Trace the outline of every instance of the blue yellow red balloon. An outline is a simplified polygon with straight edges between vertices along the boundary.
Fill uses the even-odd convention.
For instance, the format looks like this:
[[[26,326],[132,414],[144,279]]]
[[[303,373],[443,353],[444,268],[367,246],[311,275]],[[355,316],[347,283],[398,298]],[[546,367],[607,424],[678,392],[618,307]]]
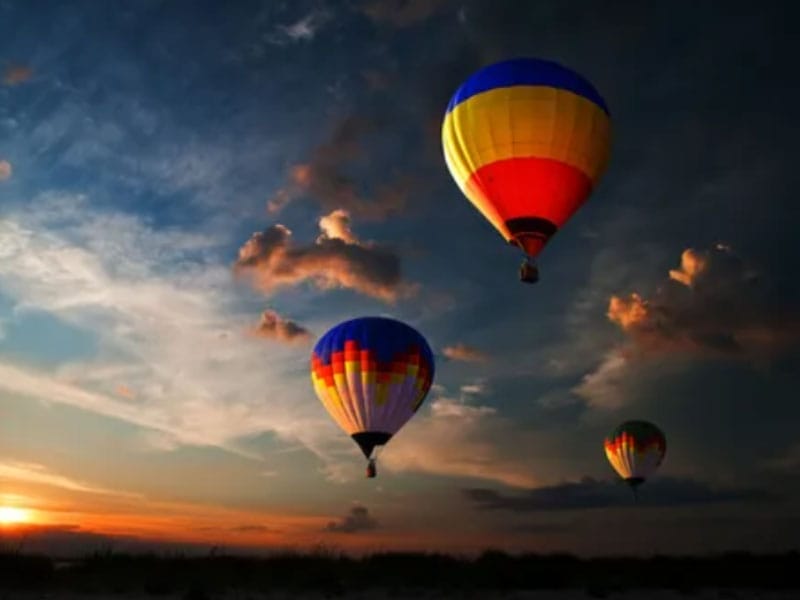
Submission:
[[[483,68],[471,76],[454,94],[448,106],[442,129],[444,155],[449,171],[464,194],[509,243],[517,245],[530,257],[534,257],[587,199],[606,168],[610,153],[611,123],[607,104],[590,82],[575,72],[554,62],[532,58],[520,58],[500,62]]]

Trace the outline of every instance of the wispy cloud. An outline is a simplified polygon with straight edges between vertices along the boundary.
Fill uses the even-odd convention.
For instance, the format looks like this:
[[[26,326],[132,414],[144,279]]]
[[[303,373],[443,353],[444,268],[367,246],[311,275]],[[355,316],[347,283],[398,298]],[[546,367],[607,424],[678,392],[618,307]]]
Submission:
[[[288,185],[278,190],[268,202],[267,209],[270,214],[277,214],[290,202],[305,195],[317,202],[324,210],[334,211],[340,208],[359,218],[379,220],[403,210],[412,185],[408,178],[399,178],[377,186],[368,192],[363,191],[357,181],[345,171],[347,167],[366,155],[362,143],[362,138],[377,129],[378,125],[372,120],[360,116],[346,118],[337,124],[328,140],[314,150],[308,163],[293,165],[289,171]]]
[[[454,477],[471,477],[501,482],[515,487],[528,487],[535,484],[536,479],[529,465],[515,457],[514,451],[497,441],[518,438],[518,432],[512,422],[497,414],[496,409],[486,406],[474,405],[446,397],[438,397],[431,403],[429,412],[416,415],[386,449],[379,459],[385,467],[394,471],[414,471]]]
[[[130,215],[92,211],[82,199],[56,197],[40,204],[41,212],[13,214],[0,222],[0,286],[14,301],[17,314],[33,308],[95,335],[103,358],[71,361],[49,371],[0,362],[0,388],[49,402],[69,404],[161,432],[180,444],[213,445],[242,453],[236,443],[237,438],[271,431],[287,439],[303,442],[326,461],[322,447],[332,435],[324,416],[296,383],[296,350],[276,346],[271,360],[264,364],[259,339],[244,334],[248,317],[230,310],[235,303],[228,266],[213,261],[215,240],[178,231],[154,230]],[[134,398],[117,398],[120,381],[137,393]],[[269,407],[263,400],[269,393]]]
[[[292,232],[282,224],[274,225],[261,232],[254,234],[241,248],[234,269],[237,274],[249,277],[256,287],[268,294],[278,289],[293,286],[309,280],[320,289],[345,288],[388,302],[395,302],[398,298],[414,293],[417,289],[403,280],[398,256],[389,250],[370,242],[362,243],[354,235],[349,226],[349,217],[346,212],[337,210],[319,220],[322,233],[311,246],[298,246],[291,241]]]
[[[453,345],[444,347],[442,353],[448,358],[452,360],[466,362],[487,362],[489,358],[488,354],[462,343],[460,343]]]
[[[10,178],[13,172],[11,163],[6,160],[0,160],[0,182],[4,181]]]
[[[18,482],[41,484],[75,492],[126,497],[132,498],[141,497],[137,494],[127,493],[119,490],[100,487],[51,472],[43,465],[35,463],[24,463],[12,461],[2,461],[0,465],[0,478]]]
[[[265,36],[266,41],[272,44],[282,46],[287,44],[313,40],[319,32],[332,18],[332,13],[319,9],[312,11],[303,17],[292,23],[288,24],[280,24],[276,26],[274,30]]]
[[[584,376],[579,384],[573,388],[572,392],[584,400],[591,408],[608,409],[616,409],[624,405],[627,399],[621,391],[622,384],[629,375],[629,361],[624,352],[616,348],[609,351],[595,370]]]

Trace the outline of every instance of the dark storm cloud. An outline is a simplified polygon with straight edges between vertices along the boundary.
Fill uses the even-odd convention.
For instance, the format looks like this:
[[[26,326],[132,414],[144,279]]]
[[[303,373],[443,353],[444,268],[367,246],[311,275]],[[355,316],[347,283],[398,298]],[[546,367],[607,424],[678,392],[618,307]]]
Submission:
[[[253,333],[258,336],[279,341],[288,343],[305,342],[309,340],[311,336],[309,331],[302,326],[291,320],[282,317],[274,311],[270,310],[266,310],[262,314],[258,325],[253,328]]]
[[[522,495],[506,495],[494,490],[483,488],[471,488],[463,490],[464,495],[481,510],[498,510],[516,512],[574,510],[623,506],[630,506],[632,502],[630,491],[620,482],[599,481],[588,477],[580,481],[533,489]],[[715,489],[705,483],[688,479],[659,478],[647,482],[640,493],[640,504],[646,506],[673,506],[714,503],[770,500],[772,496],[764,491],[752,489]]]
[[[271,293],[280,288],[293,286],[306,281],[313,282],[319,289],[346,288],[388,302],[393,302],[402,296],[413,293],[414,287],[404,281],[402,277],[399,257],[391,251],[371,243],[360,243],[349,228],[349,219],[343,222],[341,210],[320,219],[321,234],[313,245],[297,246],[291,240],[291,231],[283,225],[273,225],[262,232],[254,233],[239,251],[239,257],[234,266],[235,273],[251,277],[253,284],[266,293]]]
[[[377,521],[369,515],[369,511],[365,506],[357,505],[351,508],[350,512],[338,521],[333,521],[328,523],[325,529],[330,532],[347,533],[355,533],[361,531],[366,531],[376,529],[378,525]]]
[[[680,267],[669,271],[669,278],[648,299],[634,293],[626,297],[612,296],[607,316],[622,328],[640,350],[684,352],[691,351],[734,356],[764,357],[783,351],[800,342],[800,306],[791,298],[771,288],[768,281],[724,244],[704,251],[688,249],[682,253]]]
[[[268,202],[268,213],[276,214],[296,198],[307,196],[315,201],[325,210],[343,209],[360,218],[379,220],[402,211],[412,187],[410,177],[393,178],[387,177],[367,193],[355,178],[347,172],[347,167],[370,156],[365,150],[363,138],[385,126],[377,120],[351,116],[338,123],[327,141],[319,145],[312,153],[308,163],[295,164],[290,168],[287,185],[279,190]]]

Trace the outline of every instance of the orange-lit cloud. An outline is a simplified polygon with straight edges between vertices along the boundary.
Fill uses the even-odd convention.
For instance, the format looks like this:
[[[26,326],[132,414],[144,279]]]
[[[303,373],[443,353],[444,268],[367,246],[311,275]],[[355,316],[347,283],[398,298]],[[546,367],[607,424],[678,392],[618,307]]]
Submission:
[[[624,330],[628,330],[634,327],[640,326],[648,320],[648,310],[646,302],[637,293],[632,293],[627,299],[616,296],[612,296],[610,300],[607,315],[611,321],[616,323]]]
[[[401,28],[411,26],[426,20],[441,11],[449,4],[449,0],[368,0],[360,7],[363,13],[377,23],[386,23]]]
[[[0,160],[0,181],[6,180],[10,178],[13,172],[12,165],[8,161],[4,160]]]
[[[485,362],[489,360],[489,356],[485,353],[475,348],[466,345],[462,343],[459,343],[454,345],[444,347],[442,353],[448,358],[452,360],[466,362]]]
[[[680,359],[711,357],[716,359],[745,360],[759,365],[800,344],[800,310],[797,303],[770,288],[768,282],[751,268],[725,244],[717,244],[704,252],[689,248],[682,253],[680,267],[669,271],[669,276],[649,298],[634,292],[626,296],[613,295],[609,301],[607,316],[625,335],[625,343],[608,351],[594,371],[588,373],[572,391],[594,408],[617,409],[627,401],[626,386],[637,373],[666,355]]]
[[[680,268],[669,271],[669,279],[647,300],[635,292],[626,297],[612,296],[609,302],[608,318],[619,326],[634,343],[636,349],[651,352],[698,352],[723,356],[745,356],[763,358],[800,341],[800,310],[775,292],[727,246],[719,244],[703,253],[690,248],[682,253]]]
[[[348,212],[341,209],[337,209],[331,213],[320,218],[319,225],[322,233],[318,240],[323,242],[327,239],[339,239],[349,244],[357,244],[358,240],[352,231],[350,225],[350,217]]]
[[[33,71],[30,67],[22,65],[10,65],[5,70],[3,78],[4,85],[11,86],[18,85],[27,81],[33,76]]]
[[[307,342],[311,337],[310,332],[300,325],[293,321],[285,319],[272,310],[267,310],[262,313],[259,324],[252,329],[253,333],[261,337],[267,338],[289,343],[302,342]]]
[[[267,209],[270,214],[277,214],[289,203],[298,197],[307,196],[317,202],[323,209],[331,211],[340,208],[362,219],[382,219],[401,210],[405,205],[410,189],[409,179],[386,180],[369,193],[364,192],[353,178],[344,172],[344,167],[365,155],[359,139],[376,129],[376,123],[361,117],[350,117],[338,124],[329,140],[316,148],[312,154],[308,163],[294,165],[289,169],[287,185],[277,191],[267,203]]]
[[[707,258],[691,248],[683,252],[681,258],[681,265],[679,269],[669,271],[670,278],[687,286],[691,287],[695,279],[700,276],[705,270],[707,266]]]
[[[338,210],[320,219],[321,234],[313,245],[297,246],[292,243],[291,231],[283,225],[275,225],[253,235],[242,247],[234,267],[236,273],[251,277],[254,284],[264,292],[270,293],[279,288],[293,286],[308,280],[321,289],[346,288],[389,302],[394,302],[401,296],[413,293],[414,287],[404,282],[401,274],[399,258],[395,253],[374,244],[358,242],[349,226],[349,218],[346,212]]]

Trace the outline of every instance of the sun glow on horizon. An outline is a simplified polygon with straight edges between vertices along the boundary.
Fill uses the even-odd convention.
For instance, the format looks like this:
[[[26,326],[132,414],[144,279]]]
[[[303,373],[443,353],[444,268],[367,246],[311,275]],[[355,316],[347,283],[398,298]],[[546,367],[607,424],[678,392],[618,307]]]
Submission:
[[[0,525],[18,524],[31,522],[31,514],[29,510],[16,507],[4,506],[0,506]]]

